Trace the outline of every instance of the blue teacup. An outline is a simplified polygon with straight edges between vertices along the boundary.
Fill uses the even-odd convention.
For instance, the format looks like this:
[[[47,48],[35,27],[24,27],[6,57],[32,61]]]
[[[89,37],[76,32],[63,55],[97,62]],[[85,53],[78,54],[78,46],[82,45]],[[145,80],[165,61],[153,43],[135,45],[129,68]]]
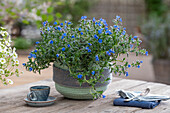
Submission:
[[[34,87],[30,87],[30,91],[27,95],[28,100],[35,101],[46,101],[49,95],[50,91],[50,87],[48,86],[32,86]]]

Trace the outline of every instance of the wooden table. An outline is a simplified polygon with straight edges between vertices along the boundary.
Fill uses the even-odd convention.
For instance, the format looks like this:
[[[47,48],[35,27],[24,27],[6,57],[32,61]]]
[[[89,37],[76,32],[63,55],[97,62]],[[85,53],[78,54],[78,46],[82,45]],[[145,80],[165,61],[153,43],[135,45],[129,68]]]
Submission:
[[[113,106],[113,100],[118,97],[115,93],[116,90],[121,89],[133,91],[142,91],[147,88],[151,88],[151,93],[166,95],[170,96],[170,86],[168,85],[143,81],[136,80],[132,80],[117,78],[113,77],[113,80],[104,94],[107,96],[105,99],[101,98],[97,100],[93,101],[94,100],[84,100],[86,101],[80,100],[73,100],[64,98],[64,97],[55,90],[54,86],[54,82],[51,80],[46,80],[20,86],[15,87],[8,89],[1,89],[0,92],[0,113],[149,113],[170,113],[170,101],[163,101],[159,106],[154,109],[144,109],[132,107],[123,107]],[[27,106],[23,100],[26,96],[29,91],[29,87],[33,86],[36,85],[48,85],[51,87],[51,91],[50,95],[53,96],[57,97],[57,100],[54,105],[46,107],[33,107]]]

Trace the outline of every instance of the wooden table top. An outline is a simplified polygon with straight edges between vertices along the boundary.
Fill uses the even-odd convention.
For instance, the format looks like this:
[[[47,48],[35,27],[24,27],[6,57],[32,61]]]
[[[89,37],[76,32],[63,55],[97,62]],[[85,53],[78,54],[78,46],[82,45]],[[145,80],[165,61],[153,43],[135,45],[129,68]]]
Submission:
[[[107,95],[105,99],[101,98],[96,100],[73,100],[64,98],[64,97],[55,90],[54,83],[52,80],[46,80],[28,84],[7,89],[1,89],[0,92],[0,113],[170,113],[170,100],[161,102],[160,105],[153,109],[144,109],[133,107],[123,107],[113,106],[113,100],[118,97],[115,92],[115,91],[120,89],[132,91],[143,91],[147,88],[150,88],[152,94],[158,94],[170,96],[170,85],[149,82],[136,80],[122,79],[113,77],[113,81],[112,82],[108,87],[108,88],[104,94]],[[47,107],[33,107],[27,106],[23,99],[24,99],[29,91],[29,87],[33,86],[36,85],[49,85],[51,88],[50,96],[54,96],[57,97],[55,104]]]

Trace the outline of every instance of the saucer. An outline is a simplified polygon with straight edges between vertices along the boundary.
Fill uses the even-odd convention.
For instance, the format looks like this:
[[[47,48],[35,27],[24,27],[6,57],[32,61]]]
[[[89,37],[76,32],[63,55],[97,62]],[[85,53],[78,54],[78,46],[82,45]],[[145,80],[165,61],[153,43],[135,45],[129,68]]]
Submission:
[[[49,96],[47,100],[45,101],[31,101],[26,98],[24,100],[26,103],[27,104],[30,106],[41,107],[48,106],[54,104],[54,102],[55,102],[57,98],[55,97]]]

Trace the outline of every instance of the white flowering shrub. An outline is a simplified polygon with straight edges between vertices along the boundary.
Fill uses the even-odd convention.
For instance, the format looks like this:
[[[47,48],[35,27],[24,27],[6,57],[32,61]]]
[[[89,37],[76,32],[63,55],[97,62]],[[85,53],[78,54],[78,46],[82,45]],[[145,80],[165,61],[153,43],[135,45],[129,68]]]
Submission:
[[[12,43],[10,36],[6,30],[5,28],[1,27],[0,28],[0,81],[5,85],[9,84],[13,84],[13,81],[10,79],[8,79],[9,77],[14,75],[18,76],[23,72],[19,72],[19,69],[17,68],[19,65],[19,60],[17,59],[18,57],[17,53],[14,51],[17,49],[13,48],[13,50],[10,46],[11,41]]]

